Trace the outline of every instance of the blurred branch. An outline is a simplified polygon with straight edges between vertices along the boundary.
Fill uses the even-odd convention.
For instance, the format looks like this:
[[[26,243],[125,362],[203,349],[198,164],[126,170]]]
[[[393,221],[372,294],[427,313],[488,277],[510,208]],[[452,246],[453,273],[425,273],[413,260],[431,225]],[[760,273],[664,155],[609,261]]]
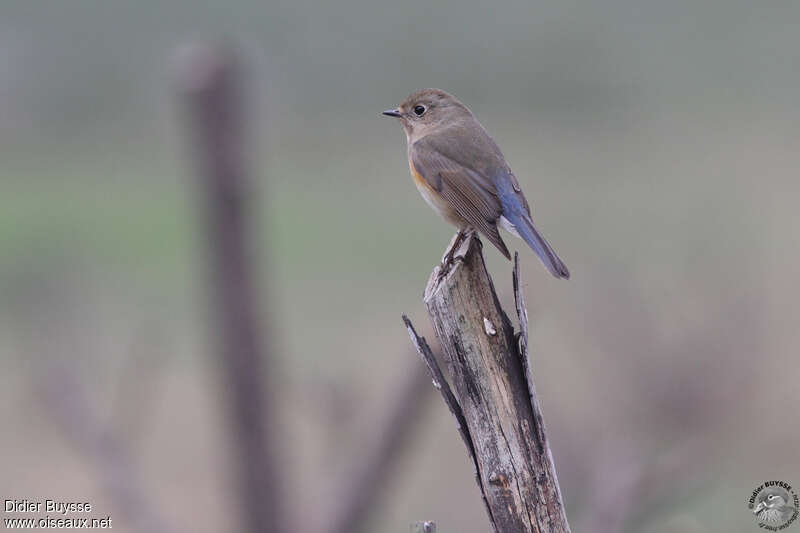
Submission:
[[[425,368],[415,363],[408,371],[401,374],[408,376],[397,389],[392,401],[387,402],[386,412],[381,418],[381,425],[374,433],[374,441],[363,453],[357,454],[363,459],[357,460],[352,472],[349,472],[339,485],[342,496],[325,520],[322,528],[325,533],[353,533],[365,529],[367,518],[387,481],[392,468],[411,438],[414,424],[419,419],[428,398],[428,377]]]
[[[709,313],[700,330],[686,330],[677,338],[664,342],[661,325],[646,313],[635,316],[636,323],[628,323],[628,330],[639,337],[635,341],[625,337],[634,346],[648,346],[653,358],[645,365],[619,361],[616,369],[630,396],[637,398],[637,411],[647,414],[647,423],[642,424],[647,439],[631,437],[631,429],[620,429],[621,421],[616,423],[613,432],[608,434],[605,443],[595,443],[596,454],[588,460],[592,474],[586,482],[587,502],[582,506],[580,530],[589,533],[616,533],[622,530],[643,530],[677,493],[686,499],[690,490],[701,490],[702,484],[711,482],[708,469],[724,455],[716,444],[731,421],[736,435],[740,433],[740,411],[733,402],[749,403],[755,391],[751,377],[758,371],[758,358],[736,356],[740,353],[753,353],[758,349],[750,344],[761,320],[756,303],[737,302],[736,308],[723,307],[718,313]],[[716,338],[709,337],[709,332],[725,332],[733,330],[747,331],[743,337],[721,334]],[[655,441],[666,448],[662,451],[653,453],[642,443]],[[731,360],[723,377],[719,373],[719,365],[710,363],[724,359]],[[688,525],[685,530],[698,531],[700,525]],[[603,340],[603,331],[592,336]],[[692,354],[691,358],[675,356],[680,354]]]
[[[518,337],[500,305],[483,259],[480,241],[472,233],[452,254],[453,260],[434,270],[426,288],[424,300],[445,355],[453,372],[453,381],[459,399],[455,401],[424,340],[417,335],[407,318],[404,320],[414,343],[428,364],[448,405],[457,418],[460,432],[477,466],[478,482],[486,502],[490,520],[496,532],[531,533],[535,532],[570,533],[541,411],[528,362],[527,315],[520,288],[518,262],[515,257],[514,284],[517,310],[522,331]]]
[[[213,303],[220,344],[218,354],[230,400],[230,414],[237,452],[239,488],[247,530],[253,532],[285,532],[282,514],[284,510],[275,455],[275,428],[268,388],[266,355],[260,332],[265,329],[256,312],[256,294],[250,268],[247,240],[246,200],[248,196],[243,152],[245,127],[238,64],[231,51],[216,47],[190,49],[178,66],[178,86],[189,114],[189,132],[194,143],[197,171],[205,204],[206,230],[209,240],[209,261],[212,266]]]
[[[87,457],[96,462],[102,483],[113,504],[121,514],[121,522],[130,526],[131,530],[152,533],[170,533],[177,531],[168,526],[165,519],[148,498],[136,474],[137,470],[121,439],[109,428],[101,424],[96,413],[92,412],[85,388],[81,386],[72,369],[52,366],[44,370],[42,379],[35,380],[40,386],[41,397],[46,405],[45,410],[65,436]]]
[[[490,520],[495,530],[491,509],[486,498],[486,494],[479,473],[479,465],[476,458],[475,446],[470,435],[468,426],[461,408],[444,376],[432,351],[425,338],[418,335],[413,325],[404,314],[402,317],[412,341],[415,347],[425,363],[432,379],[434,387],[439,390],[447,407],[456,420],[456,426],[460,436],[467,449],[468,454],[473,464],[473,472]]]
[[[122,367],[118,375],[118,385],[114,388],[116,392],[108,414],[110,423],[131,448],[135,448],[135,443],[139,442],[145,433],[144,428],[155,412],[153,406],[158,404],[164,379],[164,367],[170,358],[171,352],[165,348],[165,334],[160,328],[150,325],[139,332],[124,358]]]
[[[684,481],[689,478],[711,459],[715,449],[707,439],[700,437],[677,437],[669,449],[651,461],[645,461],[635,449],[621,449],[618,443],[614,443],[614,450],[601,461],[595,461],[595,469],[589,492],[591,496],[586,505],[583,531],[594,533],[617,533],[625,530],[630,520],[650,503],[675,494],[677,484],[684,480],[679,490],[684,495],[689,488]]]

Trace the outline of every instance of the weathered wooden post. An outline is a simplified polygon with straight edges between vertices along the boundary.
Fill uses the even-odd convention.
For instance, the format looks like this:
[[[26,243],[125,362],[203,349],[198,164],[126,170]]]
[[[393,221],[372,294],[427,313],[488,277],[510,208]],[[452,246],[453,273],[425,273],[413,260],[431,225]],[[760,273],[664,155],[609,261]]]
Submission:
[[[403,317],[413,342],[429,367],[435,384],[456,418],[459,431],[475,464],[476,480],[481,491],[492,525],[497,533],[566,533],[570,531],[529,363],[527,314],[520,287],[518,261],[515,255],[513,280],[517,314],[521,331],[515,334],[512,324],[500,305],[482,255],[482,245],[476,236],[470,235],[460,245],[443,271],[434,269],[425,291],[424,301],[443,351],[455,390],[453,394],[424,338],[419,337],[408,319]]]

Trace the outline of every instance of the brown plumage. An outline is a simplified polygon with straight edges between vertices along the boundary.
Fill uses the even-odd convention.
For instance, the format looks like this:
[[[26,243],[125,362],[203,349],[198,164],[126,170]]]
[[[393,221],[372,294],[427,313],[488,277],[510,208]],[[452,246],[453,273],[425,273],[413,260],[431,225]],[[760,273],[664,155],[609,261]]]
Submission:
[[[497,145],[467,107],[450,94],[437,89],[424,89],[409,96],[399,107],[383,113],[400,119],[407,137],[409,165],[417,187],[429,205],[444,218],[461,229],[473,228],[481,233],[510,260],[510,254],[498,231],[498,223],[527,242],[554,276],[568,279],[569,271],[547,242],[538,232],[532,222],[530,209],[517,180]]]

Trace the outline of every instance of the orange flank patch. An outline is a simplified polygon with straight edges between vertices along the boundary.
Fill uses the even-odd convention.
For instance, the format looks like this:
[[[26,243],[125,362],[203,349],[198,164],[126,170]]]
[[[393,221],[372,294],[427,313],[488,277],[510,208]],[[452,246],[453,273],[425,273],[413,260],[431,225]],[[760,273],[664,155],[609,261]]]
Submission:
[[[419,192],[431,208],[438,214],[450,223],[460,227],[466,224],[464,220],[449,203],[448,201],[439,194],[415,168],[411,159],[409,157],[409,165],[412,176]]]
[[[424,188],[429,190],[432,194],[436,192],[416,169],[414,166],[413,162],[409,157],[409,167],[413,178],[417,187],[420,189]]]

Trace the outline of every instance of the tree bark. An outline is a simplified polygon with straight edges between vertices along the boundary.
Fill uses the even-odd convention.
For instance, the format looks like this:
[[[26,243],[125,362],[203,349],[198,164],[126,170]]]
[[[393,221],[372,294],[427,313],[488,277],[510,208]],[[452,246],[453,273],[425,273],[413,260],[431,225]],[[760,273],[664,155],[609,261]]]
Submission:
[[[412,339],[428,365],[439,389],[457,420],[461,435],[475,464],[477,482],[484,498],[491,523],[498,533],[569,533],[569,528],[541,411],[528,362],[527,314],[519,283],[518,261],[515,256],[514,279],[515,302],[521,331],[515,334],[512,324],[500,305],[482,255],[482,245],[474,234],[467,237],[454,252],[452,261],[433,272],[425,291],[424,300],[449,368],[457,399],[447,397],[450,390],[424,339],[418,336],[409,322],[405,319]]]

